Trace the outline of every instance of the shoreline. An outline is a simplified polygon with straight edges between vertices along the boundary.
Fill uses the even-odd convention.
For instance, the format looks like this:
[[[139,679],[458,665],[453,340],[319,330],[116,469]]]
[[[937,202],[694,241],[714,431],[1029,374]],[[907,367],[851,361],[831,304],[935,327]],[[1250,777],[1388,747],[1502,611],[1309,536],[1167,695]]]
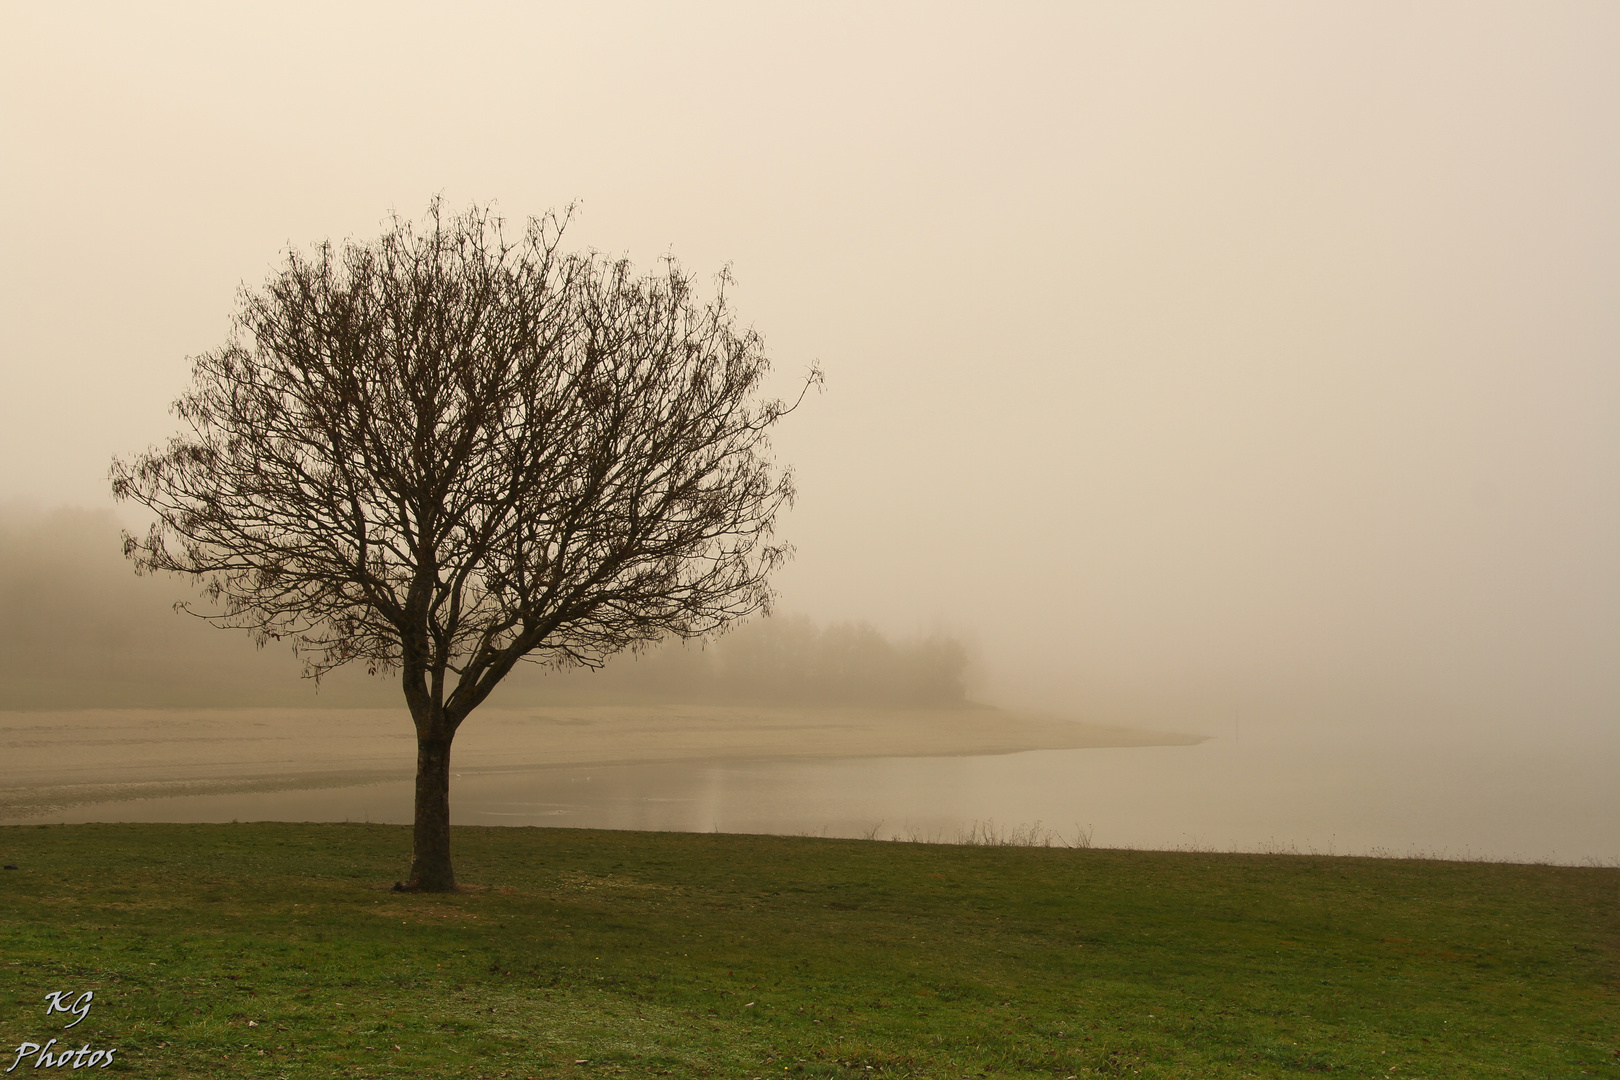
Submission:
[[[24,822],[70,806],[189,796],[343,788],[410,779],[415,775],[414,733],[402,707],[386,709],[243,708],[237,709],[106,709],[0,712],[0,822]],[[1028,751],[1198,744],[1202,736],[1078,722],[981,706],[941,709],[672,705],[485,707],[474,713],[455,741],[454,771],[481,774],[549,768],[718,761],[985,756]]]

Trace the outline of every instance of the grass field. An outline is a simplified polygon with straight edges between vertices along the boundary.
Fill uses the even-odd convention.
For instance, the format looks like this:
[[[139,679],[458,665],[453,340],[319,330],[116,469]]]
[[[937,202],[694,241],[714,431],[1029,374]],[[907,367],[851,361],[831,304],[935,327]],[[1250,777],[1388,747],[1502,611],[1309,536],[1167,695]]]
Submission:
[[[388,891],[407,863],[409,833],[398,826],[260,824],[25,826],[0,829],[0,890],[0,1038],[10,1067],[22,1042],[117,1050],[108,1072],[142,1076],[691,1077],[1264,1077],[1324,1072],[1381,1077],[1548,1077],[1620,1074],[1620,870],[1476,863],[938,845],[778,837],[521,829],[457,829],[462,894],[426,897]],[[84,1022],[46,1014],[46,993],[95,991]],[[34,1052],[11,1075],[39,1075]]]

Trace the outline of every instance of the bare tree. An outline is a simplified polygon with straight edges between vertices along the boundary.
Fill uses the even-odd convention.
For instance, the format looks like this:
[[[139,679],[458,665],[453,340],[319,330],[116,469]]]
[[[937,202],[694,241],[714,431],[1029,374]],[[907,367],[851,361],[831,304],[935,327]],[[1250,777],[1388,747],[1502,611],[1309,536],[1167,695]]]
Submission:
[[[260,290],[243,289],[228,344],[196,358],[191,386],[174,406],[187,432],[111,469],[113,493],[156,514],[148,534],[123,540],[138,572],[168,571],[196,578],[212,605],[202,616],[268,640],[291,639],[312,677],[351,661],[399,674],[418,741],[412,888],[453,890],[449,829],[449,752],[457,728],[519,661],[596,666],[611,654],[667,635],[700,636],[769,606],[768,576],[790,549],[770,542],[776,513],[793,498],[791,472],[773,468],[767,430],[796,405],[758,397],[769,364],[758,335],[735,324],[722,273],[716,297],[700,304],[690,276],[669,260],[660,273],[638,277],[626,261],[559,250],[566,216],[531,219],[521,239],[510,240],[487,208],[448,218],[435,200],[420,229],[394,215],[380,240],[292,253]]]

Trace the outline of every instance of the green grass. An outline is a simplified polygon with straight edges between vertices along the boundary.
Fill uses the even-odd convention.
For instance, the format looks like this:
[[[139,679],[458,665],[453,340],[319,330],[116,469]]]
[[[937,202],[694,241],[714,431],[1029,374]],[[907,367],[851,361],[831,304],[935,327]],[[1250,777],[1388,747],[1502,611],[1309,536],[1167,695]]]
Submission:
[[[1620,1074],[1620,869],[1338,858],[949,846],[802,838],[527,829],[456,829],[460,895],[420,896],[387,891],[407,863],[409,831],[395,826],[242,824],[35,826],[0,828],[0,891],[0,1040],[118,1047],[112,1072],[149,1076],[682,1077],[1266,1077],[1321,1072],[1384,1077],[1548,1077]],[[89,1019],[67,1033],[44,1013],[45,993],[96,991]],[[34,1075],[32,1056],[12,1076]]]

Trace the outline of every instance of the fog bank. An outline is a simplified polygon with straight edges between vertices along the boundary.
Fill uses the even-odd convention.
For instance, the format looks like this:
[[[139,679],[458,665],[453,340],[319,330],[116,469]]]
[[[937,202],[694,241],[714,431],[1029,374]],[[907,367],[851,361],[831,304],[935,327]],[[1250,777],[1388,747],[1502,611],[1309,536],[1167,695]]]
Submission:
[[[777,580],[783,607],[826,627],[867,621],[890,642],[956,638],[980,661],[973,695],[1099,720],[1181,730],[1453,730],[1483,741],[1506,731],[1583,736],[1620,723],[1620,74],[1620,7],[1604,2],[1102,3],[485,7],[470,15],[408,4],[283,9],[10,7],[0,41],[8,162],[0,192],[16,214],[0,264],[1,497],[105,507],[107,461],[166,438],[191,356],[221,344],[239,282],[260,283],[285,246],[376,235],[386,213],[491,199],[513,220],[580,201],[570,240],[652,265],[671,252],[701,276],[732,265],[736,309],[763,334],[786,387],[819,361],[828,387],[780,426],[776,453],[796,469],[800,498],[778,531],[799,553]],[[119,653],[134,623],[101,626],[101,679],[208,677],[210,650],[251,650],[172,625]],[[10,640],[39,670],[68,671],[66,661],[13,626]]]
[[[207,611],[187,580],[165,576],[138,577],[120,554],[118,524],[112,512],[64,509],[43,513],[0,508],[0,701],[0,709],[264,707],[405,707],[397,678],[387,673],[369,677],[360,663],[335,670],[316,683],[301,677],[301,665],[288,647],[275,643],[257,650],[244,630],[222,629],[172,607],[181,600]],[[969,655],[962,643],[942,635],[896,642],[861,622],[819,627],[802,615],[748,620],[713,642],[668,642],[614,658],[600,670],[519,665],[490,698],[491,705],[682,703],[824,706],[955,707],[968,704]]]

